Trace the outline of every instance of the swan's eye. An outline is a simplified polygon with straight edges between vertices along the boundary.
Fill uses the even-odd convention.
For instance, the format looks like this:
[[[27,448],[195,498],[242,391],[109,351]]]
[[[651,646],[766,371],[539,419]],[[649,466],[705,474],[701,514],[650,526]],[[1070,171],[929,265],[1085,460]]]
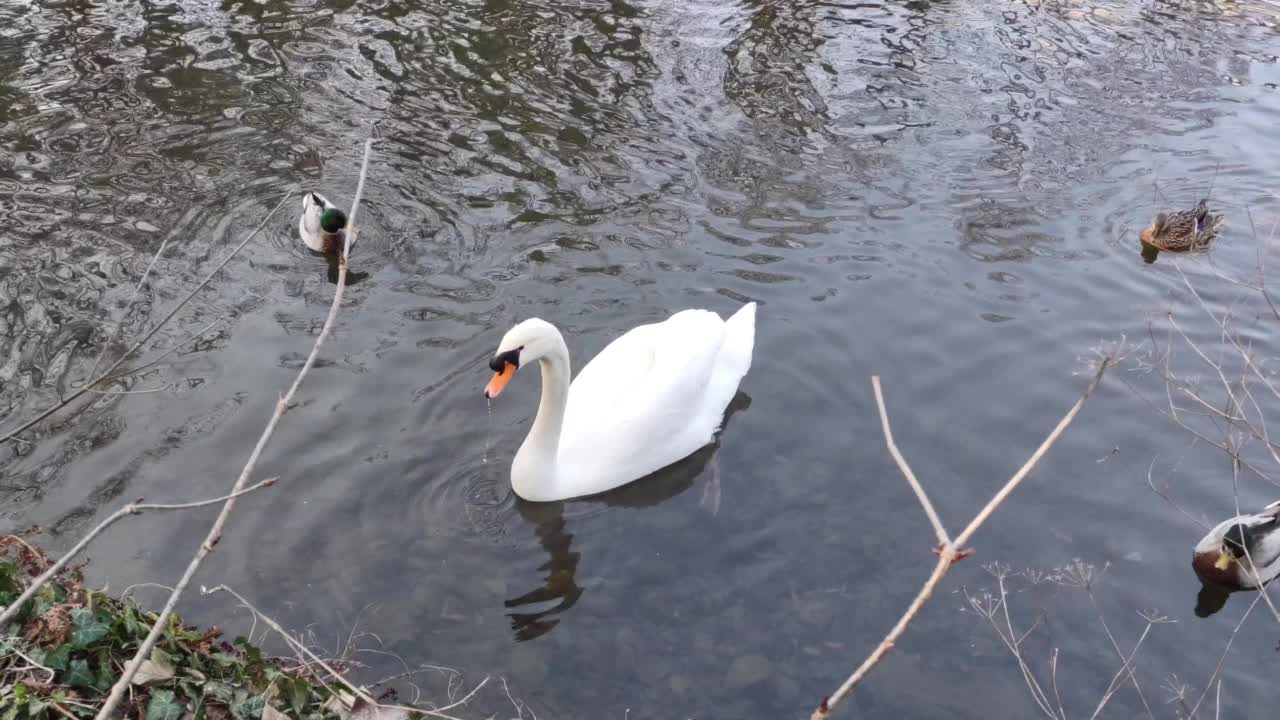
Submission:
[[[508,351],[495,356],[489,361],[489,368],[495,372],[503,372],[507,363],[519,368],[519,354],[522,347]]]

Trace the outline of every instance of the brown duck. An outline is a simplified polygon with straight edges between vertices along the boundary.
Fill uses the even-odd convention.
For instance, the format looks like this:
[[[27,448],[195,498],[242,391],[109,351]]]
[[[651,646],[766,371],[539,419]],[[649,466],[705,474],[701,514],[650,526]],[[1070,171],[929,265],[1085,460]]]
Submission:
[[[1213,240],[1224,222],[1224,216],[1219,213],[1211,213],[1208,209],[1207,200],[1202,199],[1194,209],[1158,214],[1148,226],[1141,231],[1140,238],[1142,244],[1161,251],[1179,253],[1205,250]]]

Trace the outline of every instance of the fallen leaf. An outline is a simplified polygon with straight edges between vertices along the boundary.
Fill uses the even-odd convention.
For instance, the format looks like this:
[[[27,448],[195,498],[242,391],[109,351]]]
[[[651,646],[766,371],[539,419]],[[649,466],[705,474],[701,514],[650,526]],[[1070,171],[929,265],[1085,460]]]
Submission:
[[[144,660],[133,677],[132,684],[145,685],[168,681],[174,677],[175,673],[173,661],[170,655],[159,648],[153,648],[150,659]]]

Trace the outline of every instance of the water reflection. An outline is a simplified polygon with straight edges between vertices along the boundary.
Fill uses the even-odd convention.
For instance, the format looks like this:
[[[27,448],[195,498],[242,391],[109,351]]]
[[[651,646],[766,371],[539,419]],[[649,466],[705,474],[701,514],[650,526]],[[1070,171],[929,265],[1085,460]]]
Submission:
[[[557,616],[571,609],[585,592],[576,577],[581,553],[572,549],[574,535],[569,531],[565,515],[566,502],[532,503],[516,498],[515,507],[521,518],[534,527],[539,543],[549,558],[538,570],[547,572],[542,586],[504,601],[504,606],[509,609],[552,602],[556,604],[542,610],[507,613],[514,637],[518,643],[535,639],[552,631],[561,622]],[[713,488],[703,497],[714,496],[714,507],[701,503],[712,514],[719,508],[720,480],[717,458],[725,432],[733,415],[750,407],[750,396],[740,391],[729,404],[723,429],[714,442],[672,465],[643,478],[605,493],[569,502],[595,504],[614,509],[639,509],[656,507],[689,490],[700,477],[706,477],[707,488]]]
[[[1214,584],[1202,583],[1196,599],[1195,616],[1202,618],[1207,618],[1220,611],[1234,592],[1228,589]]]
[[[1274,21],[1247,4],[1026,0],[999,9],[954,1],[596,0],[215,1],[178,3],[72,2],[0,4],[0,424],[29,419],[75,386],[118,320],[126,348],[293,184],[350,192],[369,122],[387,129],[369,176],[367,230],[349,275],[354,289],[305,395],[263,459],[290,490],[244,503],[209,572],[232,585],[253,584],[297,627],[317,621],[332,607],[383,602],[380,631],[413,663],[439,659],[488,673],[515,649],[554,660],[555,674],[511,673],[512,693],[543,692],[565,717],[623,702],[633,716],[785,716],[831,688],[830,672],[897,616],[928,566],[856,580],[918,515],[883,450],[862,373],[896,373],[938,402],[894,417],[947,429],[910,454],[940,507],[969,508],[982,480],[1008,473],[1010,447],[1033,444],[1077,391],[1064,367],[1074,355],[1135,323],[1135,310],[1163,296],[1162,273],[1133,273],[1131,236],[1112,227],[1137,221],[1151,175],[1208,182],[1207,155],[1240,168],[1221,183],[1224,197],[1264,197],[1279,181],[1275,160],[1251,149],[1276,145]],[[601,333],[714,294],[769,303],[751,390],[772,421],[741,424],[685,464],[605,497],[553,508],[514,503],[496,463],[471,373],[511,314],[555,313]],[[0,519],[41,524],[63,546],[128,496],[181,501],[219,493],[228,463],[252,446],[267,401],[288,383],[327,311],[333,271],[298,250],[291,220],[274,223],[158,338],[157,353],[218,318],[225,322],[211,346],[177,352],[130,390],[179,385],[182,391],[88,398],[0,450]],[[1145,563],[1109,600],[1108,613],[1166,603],[1191,589],[1162,562],[1179,535],[1165,516],[1126,494],[1124,461],[1169,438],[1129,404],[1100,397],[1043,468],[1058,477],[1086,443],[1126,452],[1075,482],[1027,483],[1025,505],[986,540],[993,558],[1050,566],[1066,551],[1096,560],[1113,528],[1140,525]],[[896,656],[912,673],[886,663],[860,698],[879,715],[936,716],[937,696],[885,690],[919,686],[918,668],[951,678],[969,646],[938,603]],[[165,581],[181,571],[199,523],[146,520],[116,528],[93,553],[95,580]],[[1153,666],[1186,672],[1182,648],[1214,639],[1215,622],[1179,624],[1164,647],[1144,645]],[[957,718],[1009,714],[956,686]],[[151,255],[167,236],[172,243],[135,305],[127,301]],[[715,518],[691,508],[695,493],[714,511],[720,458],[731,477]],[[1064,644],[1063,664],[1089,662],[1098,647]],[[597,537],[592,506],[627,517]],[[1210,588],[1197,604],[1209,614],[1227,601]],[[1243,707],[1269,696],[1238,684]],[[1041,543],[1048,524],[1070,547]]]
[[[771,119],[802,137],[810,131],[820,130],[829,119],[826,102],[809,77],[818,49],[823,43],[822,36],[815,31],[821,4],[810,0],[791,2],[784,0],[753,0],[747,3],[751,13],[748,27],[723,50],[729,59],[723,83],[724,93],[749,117],[755,120]]]
[[[581,553],[571,550],[573,534],[568,532],[564,514],[565,502],[531,503],[517,499],[516,508],[522,518],[534,526],[540,544],[549,557],[548,561],[538,568],[548,573],[541,587],[505,601],[504,605],[508,609],[558,600],[553,607],[537,611],[508,613],[516,641],[528,641],[549,633],[560,622],[555,616],[572,608],[584,591],[575,578]],[[600,503],[606,507],[636,509],[656,506],[690,489],[716,451],[716,446],[708,446],[672,466],[610,492],[588,498],[585,502]]]

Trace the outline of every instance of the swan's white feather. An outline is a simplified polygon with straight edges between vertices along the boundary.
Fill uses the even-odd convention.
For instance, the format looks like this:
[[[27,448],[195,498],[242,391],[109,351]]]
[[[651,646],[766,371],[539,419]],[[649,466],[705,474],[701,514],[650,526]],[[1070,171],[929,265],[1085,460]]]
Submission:
[[[712,441],[723,421],[725,411],[750,367],[754,344],[756,303],[747,303],[727,321],[712,311],[697,309],[683,310],[660,322],[638,326],[613,341],[581,369],[570,385],[557,453],[553,487],[523,490],[530,500],[565,499],[604,492],[640,478],[684,458]]]

